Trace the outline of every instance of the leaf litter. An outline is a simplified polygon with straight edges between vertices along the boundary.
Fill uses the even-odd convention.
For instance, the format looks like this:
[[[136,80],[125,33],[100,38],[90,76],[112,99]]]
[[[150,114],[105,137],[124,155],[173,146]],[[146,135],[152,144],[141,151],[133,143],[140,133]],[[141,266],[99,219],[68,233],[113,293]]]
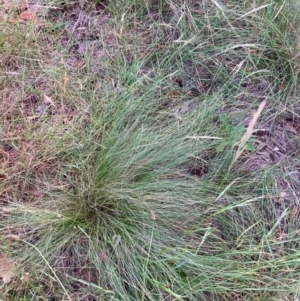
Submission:
[[[2,255],[0,255],[0,276],[5,284],[7,284],[11,282],[12,278],[16,275],[15,270],[15,262],[12,258]]]

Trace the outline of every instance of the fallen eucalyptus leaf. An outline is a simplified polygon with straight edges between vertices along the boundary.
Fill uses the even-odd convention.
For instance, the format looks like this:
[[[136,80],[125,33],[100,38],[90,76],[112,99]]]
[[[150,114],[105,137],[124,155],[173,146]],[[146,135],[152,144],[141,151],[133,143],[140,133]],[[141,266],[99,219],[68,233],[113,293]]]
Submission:
[[[0,276],[5,284],[8,284],[15,275],[15,263],[13,259],[9,257],[2,255],[0,255]]]

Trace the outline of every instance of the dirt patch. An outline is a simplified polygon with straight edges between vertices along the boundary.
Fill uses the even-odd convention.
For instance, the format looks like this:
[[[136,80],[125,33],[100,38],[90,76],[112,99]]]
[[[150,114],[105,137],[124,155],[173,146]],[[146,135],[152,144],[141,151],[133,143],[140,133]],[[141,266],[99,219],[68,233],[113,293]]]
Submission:
[[[264,220],[266,225],[270,224],[270,229],[267,229],[269,232],[275,223],[279,222],[275,232],[276,237],[281,240],[286,238],[289,231],[288,226],[292,223],[298,223],[300,208],[300,119],[290,114],[289,114],[261,124],[260,129],[255,133],[254,142],[256,150],[253,152],[246,152],[238,165],[242,167],[246,176],[248,173],[256,179],[255,187],[251,187],[261,196],[264,195],[265,199],[257,208],[257,212],[261,212],[261,219]],[[265,177],[262,182],[268,183],[268,188],[260,187],[259,180],[256,176],[259,175]],[[264,170],[265,174],[261,172]]]
[[[65,30],[60,40],[62,47],[69,49],[68,57],[66,61],[70,66],[75,68],[82,67],[86,64],[85,56],[88,56],[90,61],[89,64],[91,67],[93,73],[98,73],[104,70],[104,63],[106,56],[113,52],[120,51],[120,46],[117,38],[116,33],[112,32],[109,26],[109,22],[111,21],[111,15],[102,8],[90,7],[86,8],[89,10],[84,9],[80,4],[68,6],[63,13],[62,18]]]
[[[278,164],[289,166],[299,156],[300,152],[299,145],[300,147],[300,124],[298,120],[292,120],[288,117],[284,118],[286,119],[273,121],[261,124],[261,130],[258,130],[255,134],[255,139],[256,151],[249,156],[245,163],[247,167],[250,171],[255,171],[261,168],[271,166]]]

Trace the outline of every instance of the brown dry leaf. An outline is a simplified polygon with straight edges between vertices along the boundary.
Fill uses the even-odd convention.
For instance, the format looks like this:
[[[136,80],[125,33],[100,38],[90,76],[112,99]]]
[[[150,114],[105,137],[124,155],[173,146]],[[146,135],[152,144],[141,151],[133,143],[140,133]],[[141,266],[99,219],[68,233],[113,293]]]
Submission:
[[[155,221],[156,219],[155,212],[152,210],[150,210],[151,218],[151,220]]]
[[[21,280],[26,283],[29,283],[30,279],[29,273],[28,272],[26,273],[22,276]]]
[[[9,257],[3,256],[5,255],[0,255],[0,276],[5,284],[8,284],[15,275],[15,264],[13,259]]]
[[[26,10],[22,12],[21,12],[19,16],[19,19],[22,20],[26,20],[33,21],[36,25],[41,26],[42,24],[42,23],[36,16],[32,14],[30,10]]]
[[[51,98],[45,94],[44,95],[44,99],[43,103],[45,104],[49,104],[55,107],[55,105],[52,99],[53,98]]]
[[[106,261],[108,256],[107,255],[106,251],[102,251],[101,256],[101,263],[105,263],[105,261]]]
[[[13,239],[14,240],[20,240],[20,236],[18,235],[11,234],[6,237]]]
[[[19,16],[20,19],[25,20],[32,20],[33,17],[30,11],[28,10],[21,12]]]

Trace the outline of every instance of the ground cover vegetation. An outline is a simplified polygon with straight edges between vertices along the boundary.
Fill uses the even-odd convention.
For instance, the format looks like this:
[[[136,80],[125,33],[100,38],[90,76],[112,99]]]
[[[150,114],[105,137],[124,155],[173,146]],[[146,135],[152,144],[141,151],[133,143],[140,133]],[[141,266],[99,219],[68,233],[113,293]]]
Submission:
[[[299,100],[300,4],[295,0],[218,1],[214,0],[133,0],[81,1],[37,0],[33,1],[4,1],[1,6],[0,29],[0,221],[0,300],[125,300],[182,301],[219,300],[299,300],[300,271],[299,220],[300,198],[300,104]]]

